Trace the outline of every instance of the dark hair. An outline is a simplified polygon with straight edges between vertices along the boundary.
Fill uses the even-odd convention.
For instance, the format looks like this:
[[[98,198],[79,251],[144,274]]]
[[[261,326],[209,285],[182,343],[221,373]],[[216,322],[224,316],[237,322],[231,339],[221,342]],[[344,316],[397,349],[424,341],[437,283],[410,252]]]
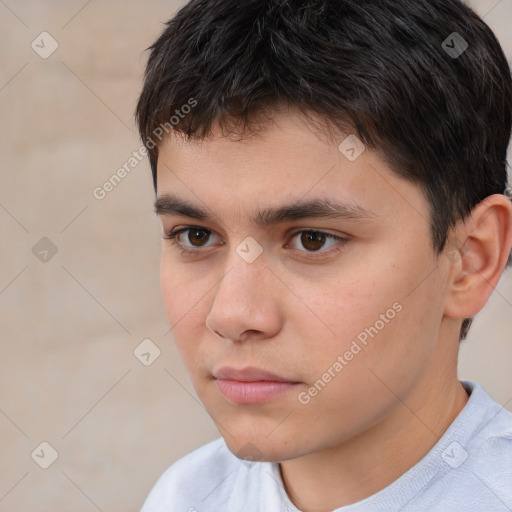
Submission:
[[[262,123],[262,115],[289,106],[325,121],[326,132],[354,133],[371,149],[379,151],[396,174],[419,185],[430,205],[430,223],[433,246],[438,254],[444,249],[450,227],[470,214],[473,207],[490,195],[507,193],[507,148],[511,134],[512,112],[512,81],[508,62],[493,31],[471,9],[457,0],[191,0],[170,21],[150,50],[143,89],[137,105],[136,117],[140,134],[149,154],[155,190],[158,143],[154,139],[172,131],[187,138],[201,140],[210,135],[213,123],[218,122],[224,133],[249,133]],[[460,340],[464,340],[473,319],[469,317],[462,322]]]

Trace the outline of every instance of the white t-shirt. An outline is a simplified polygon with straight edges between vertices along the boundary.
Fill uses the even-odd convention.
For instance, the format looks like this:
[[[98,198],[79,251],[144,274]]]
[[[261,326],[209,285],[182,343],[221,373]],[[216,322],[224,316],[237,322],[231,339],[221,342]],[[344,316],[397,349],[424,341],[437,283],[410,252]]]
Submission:
[[[332,512],[452,512],[512,512],[512,413],[490,398],[479,384],[469,381],[461,382],[470,394],[467,404],[437,443],[426,456],[389,486],[357,503],[339,508]],[[161,476],[146,499],[141,512],[300,512],[289,499],[284,489],[278,463],[244,461],[231,454],[222,437],[205,445],[188,454],[169,467]]]

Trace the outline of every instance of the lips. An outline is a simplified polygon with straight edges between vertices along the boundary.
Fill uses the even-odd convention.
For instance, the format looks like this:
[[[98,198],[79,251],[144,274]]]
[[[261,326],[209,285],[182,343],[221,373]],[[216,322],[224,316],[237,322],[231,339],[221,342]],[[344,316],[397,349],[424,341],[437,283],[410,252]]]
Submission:
[[[241,369],[237,369],[229,367],[223,367],[214,371],[213,374],[217,388],[227,401],[235,405],[254,405],[269,401],[288,392],[300,383],[288,378],[260,369],[252,367],[248,367]]]
[[[297,383],[293,380],[264,370],[253,367],[247,367],[243,369],[236,369],[229,367],[221,367],[221,368],[213,372],[213,376],[217,379],[238,381],[243,382],[267,381],[280,382]]]

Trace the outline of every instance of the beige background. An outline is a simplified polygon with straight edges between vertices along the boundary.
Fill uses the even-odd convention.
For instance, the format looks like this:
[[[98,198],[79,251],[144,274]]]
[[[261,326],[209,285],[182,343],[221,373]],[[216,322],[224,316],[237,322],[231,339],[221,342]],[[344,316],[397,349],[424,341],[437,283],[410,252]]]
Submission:
[[[148,47],[180,4],[174,1],[78,0],[68,1],[0,0],[0,144],[1,166],[0,209],[1,256],[0,277],[0,334],[2,339],[0,413],[0,511],[136,512],[160,473],[177,458],[219,435],[196,397],[172,342],[161,306],[158,276],[160,230],[152,209],[153,193],[148,162],[144,160],[103,200],[94,199],[93,190],[104,183],[140,146],[132,117],[140,85]],[[479,381],[493,397],[512,410],[511,338],[512,280],[506,274],[484,310],[477,318],[460,356],[460,378]],[[512,0],[475,0],[472,4],[496,32],[512,61]],[[161,349],[161,356],[146,368],[134,355],[133,350],[147,337]],[[42,31],[48,31],[58,43],[58,49],[47,59],[40,58],[30,44]],[[50,239],[58,251],[42,262],[31,250],[42,237]],[[49,469],[42,469],[31,457],[41,463],[50,459],[50,449],[38,445],[46,440],[59,454]],[[44,244],[34,251],[44,258]]]

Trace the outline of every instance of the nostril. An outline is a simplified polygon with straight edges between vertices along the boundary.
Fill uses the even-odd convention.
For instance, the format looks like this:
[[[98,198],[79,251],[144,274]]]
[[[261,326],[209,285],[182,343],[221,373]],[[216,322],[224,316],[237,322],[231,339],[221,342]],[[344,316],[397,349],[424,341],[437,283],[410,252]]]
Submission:
[[[219,331],[215,330],[213,330],[214,333],[221,338],[225,339],[225,338]]]

